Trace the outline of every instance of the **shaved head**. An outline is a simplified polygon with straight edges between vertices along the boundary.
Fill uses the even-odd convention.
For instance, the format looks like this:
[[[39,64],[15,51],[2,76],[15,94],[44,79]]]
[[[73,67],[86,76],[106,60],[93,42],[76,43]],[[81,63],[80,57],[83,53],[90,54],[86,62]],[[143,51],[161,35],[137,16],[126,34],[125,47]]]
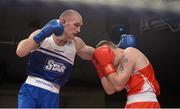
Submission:
[[[71,16],[78,16],[81,20],[82,22],[82,17],[79,12],[76,12],[78,11],[71,9],[67,9],[69,10],[65,10],[60,16],[59,19],[66,19],[66,20],[74,18]]]
[[[96,48],[97,48],[104,45],[110,46],[112,48],[116,49],[118,47],[112,42],[107,40],[103,40],[99,42],[96,46]]]
[[[83,20],[81,14],[75,10],[71,9],[68,9],[63,12],[62,13],[59,18],[59,21],[63,24],[64,28],[64,32],[63,35],[67,37],[65,38],[72,39],[76,36],[77,36],[77,35],[81,30],[82,25],[83,27]]]

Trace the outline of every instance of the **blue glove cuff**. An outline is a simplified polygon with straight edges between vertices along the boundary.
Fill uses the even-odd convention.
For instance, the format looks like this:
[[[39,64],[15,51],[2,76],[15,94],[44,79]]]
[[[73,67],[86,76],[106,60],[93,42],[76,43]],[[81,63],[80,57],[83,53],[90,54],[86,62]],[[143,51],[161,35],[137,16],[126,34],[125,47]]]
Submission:
[[[37,35],[33,37],[33,40],[38,44],[45,38],[43,37],[44,35],[43,31],[40,31]]]

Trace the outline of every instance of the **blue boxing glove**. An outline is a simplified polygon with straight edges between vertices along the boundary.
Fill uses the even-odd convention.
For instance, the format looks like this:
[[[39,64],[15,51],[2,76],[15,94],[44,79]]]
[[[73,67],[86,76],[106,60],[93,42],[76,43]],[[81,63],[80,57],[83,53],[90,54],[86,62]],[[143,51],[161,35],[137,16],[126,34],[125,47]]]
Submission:
[[[134,47],[135,49],[136,45],[136,37],[134,35],[130,35],[124,34],[120,36],[122,37],[121,38],[118,44],[117,45],[118,48],[120,48],[124,49],[128,47]]]
[[[41,30],[38,34],[33,37],[33,40],[38,44],[47,37],[51,36],[53,33],[57,36],[63,35],[62,34],[64,31],[64,27],[62,23],[60,23],[58,19],[54,19],[50,21],[41,29]]]

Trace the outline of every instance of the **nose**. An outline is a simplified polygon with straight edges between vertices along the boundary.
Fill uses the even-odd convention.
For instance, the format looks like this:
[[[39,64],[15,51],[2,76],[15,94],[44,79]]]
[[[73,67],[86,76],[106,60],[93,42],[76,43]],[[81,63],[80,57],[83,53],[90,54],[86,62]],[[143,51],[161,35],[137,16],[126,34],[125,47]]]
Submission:
[[[77,30],[78,34],[81,30],[80,27],[78,27]]]

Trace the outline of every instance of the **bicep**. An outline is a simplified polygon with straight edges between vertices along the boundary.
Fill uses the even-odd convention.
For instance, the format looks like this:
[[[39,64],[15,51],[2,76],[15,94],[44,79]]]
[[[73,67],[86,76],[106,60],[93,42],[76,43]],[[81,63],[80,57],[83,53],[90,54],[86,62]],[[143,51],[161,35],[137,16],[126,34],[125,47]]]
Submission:
[[[91,60],[92,59],[92,55],[94,51],[94,48],[93,48],[89,46],[86,45],[84,46],[83,47],[79,49],[78,54],[77,52],[78,56],[79,56],[83,59],[87,60]]]
[[[133,71],[135,63],[135,59],[133,59],[132,55],[128,53],[126,54],[127,53],[123,54],[122,59],[121,57],[121,62],[118,67],[117,72],[117,77],[118,77],[120,82],[122,86],[126,86],[125,85],[129,79],[129,78]]]
[[[117,70],[117,73],[120,77],[122,74],[128,75],[127,76],[131,74],[134,68],[135,63],[135,59],[133,59],[134,57],[133,58],[131,54],[125,54],[127,53],[123,54],[121,59],[120,62],[120,63]]]
[[[83,59],[87,60],[91,60],[92,56],[93,53],[95,49],[94,48],[87,45],[79,38],[77,38],[75,39],[76,43],[77,55]]]

